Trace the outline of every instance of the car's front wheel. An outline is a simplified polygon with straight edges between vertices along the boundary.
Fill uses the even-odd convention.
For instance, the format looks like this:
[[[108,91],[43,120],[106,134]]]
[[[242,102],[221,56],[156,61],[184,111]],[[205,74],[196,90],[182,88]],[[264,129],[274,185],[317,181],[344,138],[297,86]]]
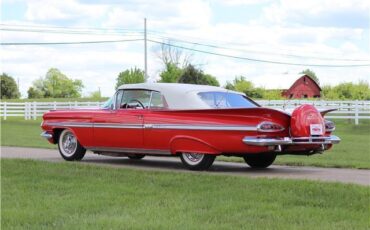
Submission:
[[[86,149],[81,146],[76,137],[72,131],[68,129],[65,129],[60,133],[58,141],[58,148],[61,155],[65,160],[70,161],[81,160],[84,156],[86,152]]]
[[[276,157],[276,154],[272,153],[263,153],[259,154],[251,154],[244,156],[244,159],[247,164],[252,168],[266,168],[270,166],[274,161]]]
[[[182,162],[188,169],[193,170],[207,170],[213,163],[216,157],[215,155],[204,154],[194,153],[181,153],[180,157]]]

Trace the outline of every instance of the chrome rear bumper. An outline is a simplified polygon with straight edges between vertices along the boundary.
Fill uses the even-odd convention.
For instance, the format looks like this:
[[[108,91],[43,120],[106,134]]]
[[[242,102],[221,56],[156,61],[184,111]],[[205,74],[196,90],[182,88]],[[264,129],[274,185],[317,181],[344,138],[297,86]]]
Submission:
[[[325,137],[305,137],[293,138],[289,137],[279,138],[268,138],[248,137],[244,137],[243,140],[244,143],[249,145],[262,146],[286,145],[294,145],[305,144],[303,145],[311,144],[315,145],[320,144],[318,145],[325,144],[337,144],[341,141],[339,137],[332,135],[331,136]]]
[[[45,131],[41,133],[40,136],[46,139],[50,139],[54,136],[52,134]]]

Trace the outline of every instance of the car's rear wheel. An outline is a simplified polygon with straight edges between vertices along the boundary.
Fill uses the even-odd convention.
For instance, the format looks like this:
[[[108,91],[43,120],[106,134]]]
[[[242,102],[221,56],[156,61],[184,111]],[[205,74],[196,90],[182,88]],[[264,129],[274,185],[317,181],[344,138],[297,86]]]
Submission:
[[[276,158],[276,154],[272,153],[264,153],[260,154],[251,154],[244,156],[244,159],[247,164],[252,168],[266,168],[270,166],[274,161]]]
[[[193,170],[206,170],[212,165],[214,161],[216,156],[214,155],[204,154],[194,153],[190,153],[184,152],[186,153],[181,153],[180,157],[182,162],[188,169]]]
[[[76,137],[72,131],[68,129],[64,129],[60,134],[59,136],[58,143],[58,148],[61,155],[65,160],[70,161],[76,161],[81,160],[84,156],[86,152],[86,149],[82,147]]]
[[[129,159],[138,160],[143,158],[146,156],[143,154],[129,154],[128,157]]]

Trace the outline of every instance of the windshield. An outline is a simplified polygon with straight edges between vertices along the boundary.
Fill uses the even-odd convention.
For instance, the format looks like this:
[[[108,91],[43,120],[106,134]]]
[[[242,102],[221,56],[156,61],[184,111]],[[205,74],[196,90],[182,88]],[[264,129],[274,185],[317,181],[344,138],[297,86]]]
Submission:
[[[108,109],[112,108],[113,100],[114,97],[112,97],[105,102],[104,103],[101,107],[103,109]]]
[[[224,92],[200,92],[202,93],[198,93],[198,95],[202,100],[203,101],[212,108],[249,108],[258,107],[258,105],[246,97],[242,95],[234,93]]]

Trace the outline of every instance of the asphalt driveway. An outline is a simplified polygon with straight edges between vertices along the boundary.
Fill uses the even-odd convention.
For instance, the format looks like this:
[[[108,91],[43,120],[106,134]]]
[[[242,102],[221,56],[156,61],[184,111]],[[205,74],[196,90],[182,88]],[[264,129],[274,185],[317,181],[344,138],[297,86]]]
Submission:
[[[369,186],[370,184],[370,170],[350,169],[329,168],[290,166],[283,166],[273,165],[266,169],[258,170],[249,168],[246,164],[240,163],[233,163],[216,161],[208,171],[202,172],[195,172],[187,170],[184,168],[179,158],[175,157],[151,157],[147,156],[141,160],[131,160],[125,157],[117,158],[98,155],[88,152],[80,163],[85,164],[89,164],[102,165],[112,167],[127,168],[131,168],[143,170],[173,171],[202,174],[214,174],[235,176],[254,177],[297,179],[316,180],[334,182],[350,183]],[[15,147],[9,147],[1,146],[1,158],[15,158],[41,160],[52,162],[60,162],[64,161],[59,154],[58,150]]]

